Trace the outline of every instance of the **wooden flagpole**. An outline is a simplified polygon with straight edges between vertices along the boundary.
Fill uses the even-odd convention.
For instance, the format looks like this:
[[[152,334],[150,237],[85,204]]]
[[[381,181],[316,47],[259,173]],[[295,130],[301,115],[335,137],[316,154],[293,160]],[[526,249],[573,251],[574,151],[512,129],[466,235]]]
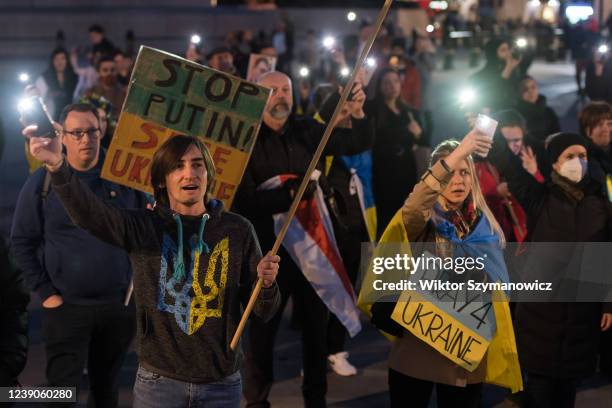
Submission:
[[[331,118],[328,122],[324,134],[307,170],[293,201],[284,224],[279,233],[271,251],[271,255],[276,255],[284,238],[308,184],[311,176],[322,155],[324,149],[332,133],[336,119],[353,88],[358,72],[363,65],[368,54],[382,26],[392,4],[393,0],[386,0],[379,14],[375,24],[375,28],[362,51],[360,56],[354,68],[348,83],[344,88],[340,99]],[[242,333],[262,287],[263,279],[258,279],[243,315],[231,342],[231,349],[235,351]]]

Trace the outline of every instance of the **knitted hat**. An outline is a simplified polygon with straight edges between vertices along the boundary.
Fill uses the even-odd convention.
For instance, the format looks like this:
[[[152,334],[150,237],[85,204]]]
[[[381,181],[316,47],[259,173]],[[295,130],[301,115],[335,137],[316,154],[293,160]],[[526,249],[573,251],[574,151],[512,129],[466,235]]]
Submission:
[[[561,132],[548,136],[545,142],[545,146],[551,163],[555,163],[564,150],[573,145],[580,145],[587,148],[587,142],[585,138],[579,134],[566,132]]]

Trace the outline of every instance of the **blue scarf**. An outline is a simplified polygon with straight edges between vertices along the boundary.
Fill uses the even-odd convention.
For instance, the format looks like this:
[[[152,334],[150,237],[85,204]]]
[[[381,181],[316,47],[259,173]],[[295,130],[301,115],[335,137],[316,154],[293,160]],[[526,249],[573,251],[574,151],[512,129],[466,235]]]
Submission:
[[[447,220],[444,216],[444,212],[439,203],[435,203],[434,210],[438,215],[435,225],[437,234],[449,242],[453,244],[453,254],[455,257],[466,256],[474,258],[486,256],[485,267],[485,271],[492,282],[501,282],[508,283],[510,279],[508,273],[504,259],[503,252],[497,235],[493,233],[491,226],[486,217],[481,214],[469,233],[463,239],[458,238],[454,224]]]

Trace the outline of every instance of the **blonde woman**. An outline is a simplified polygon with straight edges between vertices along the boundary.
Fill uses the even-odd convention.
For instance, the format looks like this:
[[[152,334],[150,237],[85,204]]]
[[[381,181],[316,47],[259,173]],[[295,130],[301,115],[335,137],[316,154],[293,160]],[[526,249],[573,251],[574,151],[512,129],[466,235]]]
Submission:
[[[493,243],[500,253],[505,241],[503,232],[487,206],[479,186],[472,156],[473,152],[485,156],[491,147],[491,140],[477,131],[470,131],[461,142],[447,140],[438,145],[432,154],[430,168],[416,185],[402,207],[402,219],[410,243],[425,242],[482,242]],[[486,373],[486,365],[484,359],[474,371],[470,372],[452,362],[437,351],[389,319],[389,309],[394,304],[384,306],[379,303],[373,309],[373,323],[381,329],[398,336],[392,346],[389,358],[389,380],[391,407],[428,407],[434,385],[436,385],[438,407],[480,407],[481,392]],[[507,276],[489,276],[494,280],[506,280]]]

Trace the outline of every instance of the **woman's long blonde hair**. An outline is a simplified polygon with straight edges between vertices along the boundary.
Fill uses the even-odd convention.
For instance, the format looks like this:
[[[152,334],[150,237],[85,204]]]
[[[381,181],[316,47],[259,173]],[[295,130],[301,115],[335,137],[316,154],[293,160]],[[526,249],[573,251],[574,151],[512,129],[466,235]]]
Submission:
[[[501,246],[505,246],[506,241],[504,233],[502,229],[487,204],[481,190],[474,163],[473,158],[469,155],[466,160],[467,161],[472,183],[470,195],[475,208],[481,211],[491,226],[491,232],[498,236]],[[430,167],[440,160],[447,156],[459,146],[460,142],[453,139],[449,139],[442,142],[436,147],[431,156],[430,163]]]

